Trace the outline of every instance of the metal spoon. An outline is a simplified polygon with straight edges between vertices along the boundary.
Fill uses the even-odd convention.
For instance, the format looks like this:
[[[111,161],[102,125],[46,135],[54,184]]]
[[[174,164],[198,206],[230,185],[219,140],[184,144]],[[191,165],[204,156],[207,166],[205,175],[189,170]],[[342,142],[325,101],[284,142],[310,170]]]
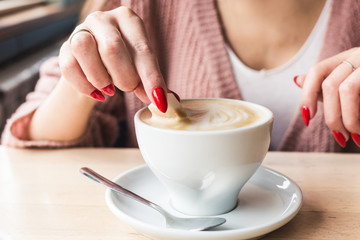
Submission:
[[[157,204],[153,203],[126,189],[104,177],[97,173],[91,169],[85,167],[80,169],[80,172],[91,179],[106,186],[107,187],[126,196],[144,204],[151,207],[159,212],[165,217],[166,221],[166,226],[170,228],[186,230],[193,231],[198,231],[207,230],[215,227],[221,225],[226,222],[226,219],[217,217],[194,217],[182,218],[174,216],[169,213]]]

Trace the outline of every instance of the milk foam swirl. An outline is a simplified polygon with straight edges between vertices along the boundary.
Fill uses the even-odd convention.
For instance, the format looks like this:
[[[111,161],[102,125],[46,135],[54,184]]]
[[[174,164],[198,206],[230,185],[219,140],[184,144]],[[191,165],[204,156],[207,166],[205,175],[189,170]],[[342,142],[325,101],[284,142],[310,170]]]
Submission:
[[[158,127],[182,130],[194,130],[201,131],[218,130],[239,128],[257,122],[259,115],[256,111],[245,106],[237,102],[219,99],[202,99],[198,100],[187,100],[182,102],[181,104],[186,114],[186,117],[167,117],[166,114],[162,115],[147,113],[145,112],[141,117],[143,121],[150,125]]]

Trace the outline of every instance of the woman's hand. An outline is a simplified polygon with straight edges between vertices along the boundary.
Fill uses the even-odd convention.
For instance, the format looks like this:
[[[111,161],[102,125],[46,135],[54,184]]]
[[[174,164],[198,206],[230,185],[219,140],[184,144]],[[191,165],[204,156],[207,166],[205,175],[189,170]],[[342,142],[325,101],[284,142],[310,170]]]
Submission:
[[[97,100],[104,101],[104,94],[110,96],[114,95],[115,91],[114,85],[121,90],[127,92],[134,92],[140,100],[147,104],[154,102],[161,112],[166,112],[167,106],[166,95],[167,89],[158,65],[157,59],[152,49],[142,20],[130,9],[126,7],[118,7],[120,8],[105,12],[98,11],[91,14],[86,18],[84,22],[78,25],[68,40],[61,47],[59,59],[60,68],[63,76],[76,90]]]
[[[353,48],[322,61],[313,66],[306,75],[298,76],[294,78],[295,82],[303,89],[301,102],[303,107],[302,111],[305,125],[308,125],[310,120],[315,116],[317,109],[317,100],[323,101],[325,121],[327,125],[333,132],[334,137],[339,144],[344,148],[351,135],[355,143],[360,147],[360,67],[360,48]]]

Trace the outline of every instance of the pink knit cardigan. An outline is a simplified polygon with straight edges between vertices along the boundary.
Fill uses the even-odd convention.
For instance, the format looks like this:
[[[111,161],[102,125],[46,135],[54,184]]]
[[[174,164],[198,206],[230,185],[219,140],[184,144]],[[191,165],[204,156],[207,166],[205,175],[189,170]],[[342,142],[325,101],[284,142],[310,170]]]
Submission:
[[[129,6],[144,20],[154,49],[157,54],[162,72],[169,88],[178,93],[181,98],[216,97],[241,99],[241,93],[236,83],[226,49],[222,30],[214,0],[164,0],[122,1],[110,0],[105,9],[111,9],[123,5]],[[40,79],[34,92],[29,94],[25,103],[21,105],[8,122],[2,136],[2,144],[18,147],[61,147],[80,146],[111,147],[121,138],[127,147],[137,147],[134,129],[133,116],[138,109],[144,106],[132,93],[125,93],[119,92],[104,103],[98,103],[92,113],[86,133],[81,138],[71,142],[37,141],[30,141],[26,139],[26,131],[31,115],[44,100],[59,80],[60,74],[56,67],[57,59],[51,59],[40,69]],[[360,40],[360,23],[359,4],[357,0],[333,0],[331,11],[320,59],[328,57],[352,47],[359,46]],[[345,149],[340,148],[335,142],[330,130],[325,126],[322,107],[319,102],[319,111],[308,127],[305,127],[299,110],[286,133],[278,150],[289,151],[310,151],[333,152],[345,151],[349,152],[360,151],[350,140]]]

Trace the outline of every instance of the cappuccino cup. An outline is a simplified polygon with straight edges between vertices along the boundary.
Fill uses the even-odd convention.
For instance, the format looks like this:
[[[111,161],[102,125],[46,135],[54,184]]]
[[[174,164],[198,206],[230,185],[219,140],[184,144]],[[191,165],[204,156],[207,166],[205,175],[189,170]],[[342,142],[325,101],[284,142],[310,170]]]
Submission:
[[[169,193],[171,205],[175,210],[188,215],[217,215],[226,213],[236,207],[239,193],[244,185],[256,171],[261,164],[269,148],[273,121],[273,115],[271,111],[264,107],[256,104],[239,100],[214,98],[212,99],[185,99],[180,102],[188,117],[180,120],[165,120],[154,118],[147,107],[138,111],[134,117],[136,134],[139,147],[143,157],[149,168],[165,187]]]

